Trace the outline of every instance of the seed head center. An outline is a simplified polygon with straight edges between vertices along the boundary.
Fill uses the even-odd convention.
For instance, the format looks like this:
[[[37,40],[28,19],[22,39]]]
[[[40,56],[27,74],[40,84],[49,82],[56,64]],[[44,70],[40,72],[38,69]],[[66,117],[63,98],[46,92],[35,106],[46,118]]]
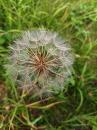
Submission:
[[[44,56],[42,55],[38,55],[36,59],[36,63],[37,71],[38,69],[41,73],[45,71],[44,70],[46,69],[46,61]]]

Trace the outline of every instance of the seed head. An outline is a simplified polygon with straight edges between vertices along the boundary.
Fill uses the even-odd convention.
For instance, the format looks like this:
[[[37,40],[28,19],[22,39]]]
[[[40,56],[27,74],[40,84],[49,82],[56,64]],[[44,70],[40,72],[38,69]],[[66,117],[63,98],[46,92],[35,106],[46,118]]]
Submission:
[[[71,72],[73,61],[73,57],[71,51],[71,47],[56,33],[44,30],[37,30],[35,31],[29,32],[24,32],[20,39],[17,39],[14,44],[15,45],[10,46],[12,52],[10,57],[9,58],[9,63],[7,66],[8,69],[10,69],[11,75],[14,81],[16,81],[17,85],[24,89],[25,88],[30,89],[28,88],[32,88],[34,93],[37,95],[41,93],[41,94],[46,93],[50,93],[54,91],[56,91],[63,90],[64,86],[64,85],[71,74]]]

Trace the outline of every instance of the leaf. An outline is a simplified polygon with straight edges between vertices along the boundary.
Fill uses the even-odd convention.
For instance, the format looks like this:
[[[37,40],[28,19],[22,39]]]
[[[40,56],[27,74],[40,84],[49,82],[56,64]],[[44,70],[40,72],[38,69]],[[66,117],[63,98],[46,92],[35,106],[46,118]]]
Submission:
[[[93,126],[93,130],[97,130],[97,127],[95,126]]]
[[[56,11],[53,15],[55,17],[56,16],[68,6],[68,3],[66,4],[62,7],[61,7],[58,9]]]

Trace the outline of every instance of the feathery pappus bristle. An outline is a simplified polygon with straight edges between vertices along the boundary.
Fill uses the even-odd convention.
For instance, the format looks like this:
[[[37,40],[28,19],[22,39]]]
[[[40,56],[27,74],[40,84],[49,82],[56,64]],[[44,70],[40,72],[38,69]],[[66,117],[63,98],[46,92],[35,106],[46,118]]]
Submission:
[[[13,45],[11,46],[10,47],[12,53],[11,54],[9,58],[9,64],[7,65],[7,69],[11,69],[12,70],[11,73],[13,80],[15,80],[18,85],[19,86],[24,89],[26,88],[27,89],[32,88],[36,95],[42,94],[45,93],[52,93],[52,91],[56,91],[63,90],[65,82],[67,82],[67,80],[71,74],[72,66],[74,59],[73,55],[72,54],[70,45],[67,44],[69,43],[65,43],[64,39],[61,38],[57,33],[44,30],[36,30],[31,32],[29,31],[23,33],[20,39],[17,39]]]

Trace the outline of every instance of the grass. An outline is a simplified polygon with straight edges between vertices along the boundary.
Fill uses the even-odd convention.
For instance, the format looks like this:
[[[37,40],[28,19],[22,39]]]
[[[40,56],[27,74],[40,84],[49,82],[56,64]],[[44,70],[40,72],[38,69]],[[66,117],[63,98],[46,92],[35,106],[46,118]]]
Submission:
[[[39,129],[46,130],[97,130],[97,1],[95,0],[35,0],[0,0],[0,81],[0,126],[0,130],[41,130]],[[65,38],[71,45],[75,54],[75,60],[73,74],[67,86],[65,86],[64,92],[58,94],[53,97],[40,100],[33,97],[33,95],[21,92],[17,89],[10,77],[5,75],[9,73],[4,69],[4,64],[6,64],[9,50],[7,45],[13,44],[13,40],[17,38],[20,33],[25,30],[31,30],[42,27],[57,32]]]

